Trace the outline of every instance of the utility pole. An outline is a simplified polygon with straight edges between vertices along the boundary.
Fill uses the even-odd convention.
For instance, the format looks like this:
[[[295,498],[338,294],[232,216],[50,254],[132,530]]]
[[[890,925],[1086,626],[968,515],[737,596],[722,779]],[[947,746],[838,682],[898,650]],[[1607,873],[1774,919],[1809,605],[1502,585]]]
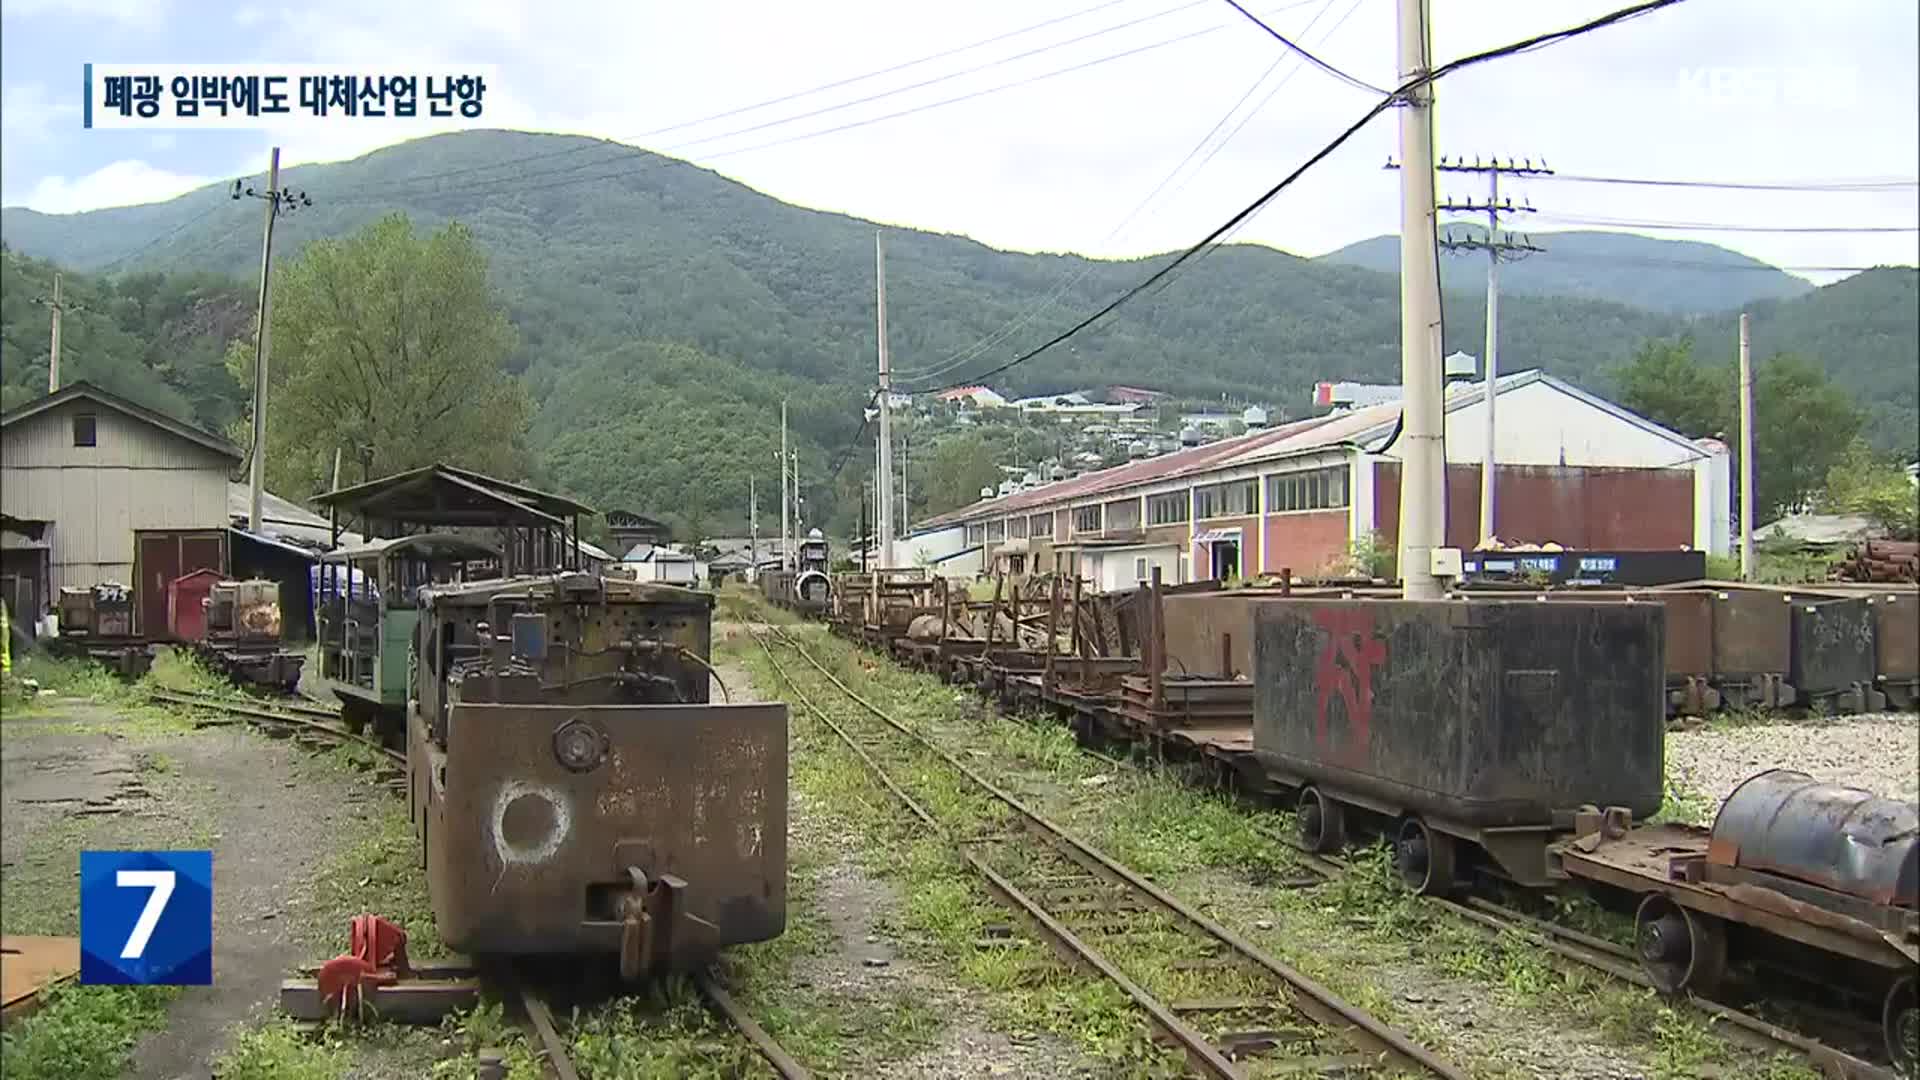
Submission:
[[[910,460],[910,449],[909,432],[903,429],[901,436],[901,468],[900,493],[901,503],[899,536],[905,538],[911,530],[910,491],[908,480],[908,471]]]
[[[1740,570],[1742,581],[1751,581],[1755,572],[1752,541],[1753,517],[1753,444],[1752,411],[1753,397],[1749,316],[1744,312],[1740,315],[1738,336],[1740,445]]]
[[[256,341],[256,355],[253,374],[253,402],[252,445],[250,455],[250,498],[249,531],[257,533],[261,530],[264,463],[266,451],[266,420],[270,332],[270,273],[273,230],[279,212],[313,204],[305,194],[281,190],[279,184],[280,147],[271,149],[266,192],[260,193],[236,180],[230,197],[237,200],[243,195],[262,199],[266,202]]]
[[[797,549],[803,533],[803,512],[804,501],[800,493],[797,449],[790,454],[790,478],[793,501],[793,524],[790,547],[794,552],[794,567],[797,572],[799,563]]]
[[[1432,140],[1433,87],[1430,82],[1407,91],[1399,105],[1402,209],[1400,262],[1402,317],[1403,442],[1398,560],[1404,599],[1416,600],[1438,599],[1441,583],[1432,573],[1431,552],[1444,545],[1444,483],[1442,379]],[[1403,84],[1429,74],[1429,38],[1426,0],[1398,0],[1397,36],[1399,80]]]
[[[1530,201],[1516,206],[1509,195],[1503,205],[1499,193],[1499,178],[1502,173],[1519,176],[1552,175],[1544,160],[1537,166],[1528,158],[1517,164],[1510,158],[1503,163],[1496,158],[1483,165],[1477,155],[1471,164],[1442,158],[1437,169],[1442,172],[1484,173],[1489,178],[1489,196],[1484,204],[1448,200],[1437,207],[1441,212],[1486,213],[1489,227],[1484,241],[1470,237],[1444,239],[1441,246],[1450,251],[1484,249],[1488,255],[1485,357],[1483,371],[1486,420],[1486,444],[1483,458],[1479,540],[1485,545],[1496,536],[1496,393],[1498,374],[1498,265],[1504,259],[1511,261],[1542,250],[1526,237],[1500,233],[1500,213],[1534,212]]]
[[[86,310],[82,305],[65,303],[61,296],[62,275],[55,272],[52,298],[38,297],[33,302],[50,308],[51,318],[51,333],[48,393],[52,394],[59,389],[60,375],[62,316],[67,310],[78,311]]]
[[[891,504],[892,492],[889,353],[887,332],[884,257],[881,234],[876,229],[875,244],[877,300],[878,382],[879,425],[878,430],[879,456],[876,486],[880,494],[877,521],[879,536],[879,561],[882,569],[894,566],[894,535]]]
[[[862,486],[863,490],[860,506],[859,534],[857,540],[857,544],[860,554],[860,570],[863,574],[868,568],[867,557],[868,541],[869,485],[863,481]]]
[[[757,582],[759,573],[757,502],[756,479],[750,472],[749,479],[749,520],[750,542],[750,567],[747,580]]]
[[[781,406],[781,447],[779,455],[779,470],[781,485],[781,565],[783,569],[791,569],[789,535],[791,506],[787,467],[788,451],[787,406],[784,400]]]

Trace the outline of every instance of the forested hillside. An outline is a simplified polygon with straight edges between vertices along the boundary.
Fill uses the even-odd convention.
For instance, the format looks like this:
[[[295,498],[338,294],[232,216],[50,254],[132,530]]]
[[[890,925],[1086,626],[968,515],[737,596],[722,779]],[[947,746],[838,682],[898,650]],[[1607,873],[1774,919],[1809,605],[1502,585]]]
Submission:
[[[282,176],[314,202],[279,225],[274,258],[284,268],[315,238],[344,236],[398,209],[423,233],[457,219],[478,239],[518,340],[506,366],[524,378],[535,408],[529,443],[535,477],[593,501],[739,529],[748,474],[757,475],[770,510],[779,401],[787,399],[806,484],[819,484],[857,430],[874,368],[873,224],[785,204],[702,168],[591,139],[502,132],[472,132],[405,143],[347,163],[293,168]],[[1317,379],[1398,380],[1398,283],[1391,274],[1250,246],[1219,249],[1071,343],[991,380],[1009,393],[1118,382],[1156,387],[1184,396],[1258,399],[1300,416]],[[0,234],[15,250],[113,274],[111,283],[70,275],[69,289],[96,290],[114,319],[69,333],[69,369],[131,392],[144,380],[149,401],[170,393],[214,427],[235,416],[238,389],[217,360],[224,338],[249,332],[258,255],[259,205],[213,187],[164,203],[58,217],[6,208]],[[1126,262],[1001,252],[959,236],[886,229],[891,356],[908,389],[961,381],[1039,342],[1131,286],[1168,256]],[[1914,271],[1896,270],[1754,308],[1758,356],[1792,347],[1827,369],[1846,390],[1888,406],[1871,431],[1880,446],[1912,449],[1915,370]],[[1644,340],[1694,334],[1703,352],[1732,339],[1722,316],[1682,316],[1587,298],[1515,296],[1502,305],[1503,367],[1539,367],[1607,393],[1611,374]],[[9,271],[38,276],[5,296],[5,385],[10,396],[44,383],[45,310],[30,303],[50,271],[42,264],[9,258]],[[1481,352],[1484,297],[1477,286],[1447,296],[1446,349]],[[1066,282],[1063,295],[970,361],[936,378],[911,379],[1031,312]],[[844,521],[871,454],[856,451],[839,481],[816,492],[824,511],[838,496]]]
[[[1811,293],[1812,283],[1747,256],[1711,244],[1652,238],[1633,234],[1583,231],[1537,232],[1526,234],[1542,250],[1501,266],[1500,279],[1503,297],[1556,295],[1618,302],[1650,310],[1679,314],[1716,314],[1758,301],[1786,299]],[[1400,241],[1396,235],[1371,237],[1320,257],[1321,261],[1357,266],[1398,274]],[[1484,250],[1446,253],[1442,260],[1443,287],[1457,290],[1485,290],[1486,258]],[[1447,236],[1483,240],[1488,232],[1483,225],[1455,222],[1443,225]]]
[[[242,412],[244,394],[221,363],[229,339],[250,332],[257,301],[252,291],[236,279],[216,273],[136,273],[113,279],[68,272],[62,279],[62,383],[82,379],[218,432]],[[55,265],[8,250],[0,251],[0,409],[46,393],[51,344],[49,307],[35,301],[52,299]]]

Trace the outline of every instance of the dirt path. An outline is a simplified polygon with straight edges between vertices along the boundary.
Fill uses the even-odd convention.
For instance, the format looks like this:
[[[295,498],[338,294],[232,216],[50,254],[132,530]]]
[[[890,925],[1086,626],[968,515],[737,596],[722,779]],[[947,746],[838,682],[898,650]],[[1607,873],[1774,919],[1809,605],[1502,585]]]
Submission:
[[[145,1036],[136,1048],[128,1075],[146,1080],[203,1080],[227,1043],[232,1026],[273,1007],[279,983],[289,968],[309,959],[291,939],[289,909],[342,828],[359,811],[336,776],[300,764],[306,752],[239,727],[194,729],[129,719],[109,707],[76,701],[59,703],[44,720],[8,725],[4,758],[4,860],[8,865],[6,926],[32,932],[77,933],[77,899],[72,893],[79,849],[211,848],[214,862],[214,985],[187,989],[174,1001],[163,1029]],[[48,802],[64,792],[76,798]]]

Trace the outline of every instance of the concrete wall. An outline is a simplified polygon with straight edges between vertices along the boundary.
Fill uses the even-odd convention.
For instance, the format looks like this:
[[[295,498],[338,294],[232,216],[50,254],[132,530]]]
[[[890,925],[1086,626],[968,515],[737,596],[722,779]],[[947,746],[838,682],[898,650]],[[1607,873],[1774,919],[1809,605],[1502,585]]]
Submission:
[[[1555,543],[1574,549],[1678,549],[1695,543],[1694,469],[1619,469],[1500,466],[1497,480],[1496,533],[1508,543]],[[1447,469],[1448,498],[1446,544],[1470,550],[1478,541],[1480,469],[1476,466],[1450,464]],[[1382,461],[1377,465],[1374,480],[1376,528],[1390,546],[1396,546],[1400,491],[1398,463]]]
[[[49,589],[89,586],[110,580],[132,585],[135,529],[224,529],[227,524],[227,474],[233,463],[223,455],[120,412],[83,399],[70,402],[9,425],[0,441],[0,509],[14,517],[52,521]],[[96,416],[96,446],[73,446],[72,418],[80,413]]]

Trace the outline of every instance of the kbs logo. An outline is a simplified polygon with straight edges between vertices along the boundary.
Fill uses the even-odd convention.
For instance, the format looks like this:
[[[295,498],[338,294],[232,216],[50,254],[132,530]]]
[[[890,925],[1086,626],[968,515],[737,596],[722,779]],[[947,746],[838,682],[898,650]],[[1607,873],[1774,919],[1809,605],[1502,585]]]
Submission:
[[[212,880],[211,851],[95,852],[81,852],[81,984],[211,985],[212,977]]]
[[[1387,661],[1387,643],[1374,635],[1374,614],[1363,607],[1318,609],[1314,616],[1316,625],[1327,635],[1316,670],[1316,745],[1325,760],[1344,767],[1357,768],[1365,763],[1369,741],[1373,696],[1371,670]],[[1330,728],[1328,707],[1334,697],[1341,699],[1348,729],[1346,738],[1337,743]]]

